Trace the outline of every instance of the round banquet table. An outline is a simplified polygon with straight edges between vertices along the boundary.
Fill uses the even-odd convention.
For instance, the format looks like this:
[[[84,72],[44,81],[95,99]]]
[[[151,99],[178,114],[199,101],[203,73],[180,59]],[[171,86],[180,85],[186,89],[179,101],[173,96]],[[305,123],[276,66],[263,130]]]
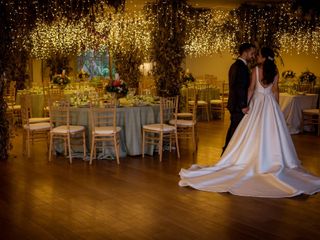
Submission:
[[[306,109],[315,108],[317,107],[318,95],[318,94],[293,95],[291,95],[287,93],[280,93],[279,101],[280,107],[283,113],[290,133],[292,134],[296,134],[300,132],[302,115],[302,110]]]
[[[156,123],[160,121],[160,105],[155,104],[155,105],[132,107],[117,107],[117,126],[121,127],[120,138],[120,157],[124,157],[128,155],[133,156],[142,154],[142,125]],[[87,154],[87,158],[89,158],[90,149],[91,145],[91,127],[89,109],[88,107],[71,107],[70,111],[71,121],[72,124],[81,125],[86,127],[86,138]],[[103,152],[98,155],[97,158],[107,158],[114,157],[114,150],[107,146],[103,150]],[[72,146],[72,152],[75,157],[82,157],[82,146]],[[145,154],[152,155],[154,150],[154,146],[150,145],[145,145]],[[62,144],[56,143],[55,148],[57,152],[62,152],[63,148]]]

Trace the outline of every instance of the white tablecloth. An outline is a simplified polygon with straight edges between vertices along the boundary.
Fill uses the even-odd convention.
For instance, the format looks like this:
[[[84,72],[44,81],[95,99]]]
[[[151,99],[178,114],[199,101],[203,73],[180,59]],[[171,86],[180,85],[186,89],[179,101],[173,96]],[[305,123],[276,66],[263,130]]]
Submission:
[[[291,95],[287,93],[280,93],[280,96],[279,101],[280,107],[283,113],[290,133],[292,134],[296,134],[300,132],[301,123],[302,115],[302,110],[306,109],[315,108],[316,108],[317,104],[318,96],[317,94],[295,95]]]

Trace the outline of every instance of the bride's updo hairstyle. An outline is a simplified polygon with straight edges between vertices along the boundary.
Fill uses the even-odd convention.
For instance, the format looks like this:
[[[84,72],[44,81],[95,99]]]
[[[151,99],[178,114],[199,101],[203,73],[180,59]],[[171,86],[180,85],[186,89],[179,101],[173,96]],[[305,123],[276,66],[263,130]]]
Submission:
[[[263,79],[261,80],[263,84],[267,85],[272,83],[274,80],[274,79],[278,72],[277,67],[274,61],[275,55],[272,49],[271,49],[267,47],[263,47],[260,51],[261,56],[265,58],[265,62],[263,64]]]

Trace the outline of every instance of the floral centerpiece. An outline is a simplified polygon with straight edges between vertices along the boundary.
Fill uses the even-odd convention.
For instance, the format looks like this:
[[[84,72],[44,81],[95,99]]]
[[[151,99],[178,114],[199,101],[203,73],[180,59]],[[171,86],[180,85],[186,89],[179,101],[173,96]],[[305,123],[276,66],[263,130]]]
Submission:
[[[303,72],[299,77],[300,84],[301,83],[313,83],[315,82],[317,77],[316,76],[315,74],[307,70],[308,71]]]
[[[286,80],[293,79],[294,77],[295,79],[296,73],[291,70],[287,70],[283,72],[282,73],[282,77]]]
[[[80,80],[86,79],[90,77],[90,74],[87,72],[82,68],[79,73],[78,76]]]
[[[52,80],[53,84],[55,84],[59,86],[60,88],[64,88],[66,85],[70,83],[70,80],[68,76],[64,74],[64,72],[61,74],[57,74],[53,76]]]
[[[188,72],[182,72],[182,74],[181,79],[183,84],[186,85],[189,83],[195,82],[195,79],[192,74],[187,71]]]
[[[107,92],[115,94],[116,97],[119,98],[124,97],[126,96],[128,92],[128,88],[127,83],[120,79],[116,79],[118,80],[114,80],[110,81],[108,85],[106,85],[105,90]]]

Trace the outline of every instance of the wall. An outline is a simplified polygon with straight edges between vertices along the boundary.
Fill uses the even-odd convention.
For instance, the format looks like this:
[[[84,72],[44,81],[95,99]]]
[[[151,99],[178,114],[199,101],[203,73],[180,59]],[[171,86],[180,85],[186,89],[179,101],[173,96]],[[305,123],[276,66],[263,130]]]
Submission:
[[[221,54],[216,54],[212,56],[196,57],[187,57],[186,62],[186,67],[194,76],[199,78],[203,78],[204,74],[209,74],[217,76],[217,80],[227,80],[228,71],[230,66],[233,62],[234,58],[231,54],[227,53],[223,53]],[[280,73],[285,70],[292,70],[299,76],[303,71],[308,70],[314,73],[318,76],[320,76],[320,58],[316,59],[315,56],[311,56],[303,54],[297,55],[282,54],[284,65],[282,65],[281,60],[277,58],[277,63]]]
[[[221,54],[217,54],[213,56],[195,57],[186,57],[186,68],[197,78],[203,78],[204,74],[209,74],[217,76],[217,80],[223,80],[227,81],[228,70],[230,66],[233,62],[234,58],[231,54],[227,53],[223,53]],[[310,56],[303,54],[299,55],[295,55],[283,54],[284,66],[278,58],[277,63],[280,73],[285,70],[292,70],[296,72],[297,76],[301,74],[302,71],[309,70],[314,73],[318,76],[320,76],[320,58],[316,59],[314,56]],[[41,85],[42,78],[41,77],[41,60],[33,60],[33,85]],[[72,66],[73,70],[76,70],[76,63],[72,62],[70,65]],[[48,73],[44,75],[44,80],[48,82]]]

